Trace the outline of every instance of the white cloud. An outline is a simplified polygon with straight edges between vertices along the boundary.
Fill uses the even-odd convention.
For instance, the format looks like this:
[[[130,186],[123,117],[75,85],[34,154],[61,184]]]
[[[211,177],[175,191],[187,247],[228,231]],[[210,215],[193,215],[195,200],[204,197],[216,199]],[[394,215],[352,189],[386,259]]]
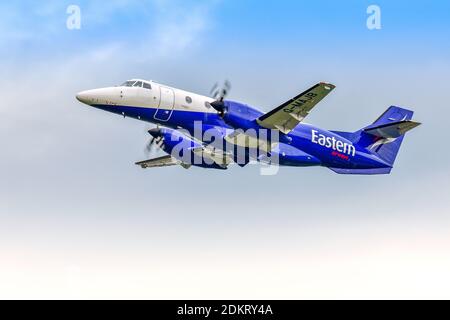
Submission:
[[[107,45],[113,35],[115,42],[124,44],[133,52],[138,51],[142,58],[177,54],[191,46],[200,44],[201,36],[210,24],[211,18],[211,9],[216,6],[217,1],[208,2],[204,1],[197,2],[163,1],[159,0],[149,1],[127,0],[115,0],[106,2],[97,0],[82,2],[79,5],[81,9],[81,30],[71,32],[81,36],[83,40],[89,41],[95,39],[97,43]],[[9,47],[30,45],[30,43],[36,44],[39,49],[45,49],[40,42],[47,41],[44,46],[53,47],[58,39],[62,42],[67,41],[68,37],[65,21],[67,16],[65,3],[51,2],[40,3],[30,2],[23,4],[0,4],[0,43],[8,43]],[[136,15],[140,21],[139,26],[128,23],[123,24],[124,33],[117,32],[116,28],[121,25],[121,21],[127,21],[132,14]]]
[[[199,37],[209,25],[210,17],[209,15],[210,7],[206,5],[202,4],[184,8],[176,8],[168,1],[159,1],[158,8],[156,15],[156,27],[154,32],[154,36],[156,41],[155,46],[159,55],[166,55],[175,52],[181,52],[190,46],[199,44]]]

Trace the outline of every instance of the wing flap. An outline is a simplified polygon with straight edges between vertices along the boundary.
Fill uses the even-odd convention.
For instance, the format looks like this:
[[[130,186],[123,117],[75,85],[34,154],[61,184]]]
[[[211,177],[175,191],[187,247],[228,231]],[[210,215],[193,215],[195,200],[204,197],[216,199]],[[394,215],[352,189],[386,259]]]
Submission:
[[[271,145],[268,141],[263,139],[259,139],[255,136],[247,134],[241,130],[236,130],[223,138],[229,143],[240,147],[249,148],[253,148],[265,151],[266,152],[270,152],[273,146],[278,143],[272,143]]]
[[[198,148],[193,148],[192,150],[196,155],[211,159],[215,163],[221,167],[223,168],[227,168],[229,164],[233,161],[232,157],[228,154],[218,149],[210,147],[196,147]]]

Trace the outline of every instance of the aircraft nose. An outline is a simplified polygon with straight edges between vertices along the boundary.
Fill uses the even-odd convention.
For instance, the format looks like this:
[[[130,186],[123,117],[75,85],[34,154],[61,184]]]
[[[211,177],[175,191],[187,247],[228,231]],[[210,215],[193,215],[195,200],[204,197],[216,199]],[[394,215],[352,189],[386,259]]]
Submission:
[[[111,106],[117,105],[121,102],[122,98],[121,92],[120,88],[114,87],[107,87],[105,88],[101,88],[88,90],[79,92],[76,97],[79,101],[83,103],[91,106],[104,105],[113,105]]]
[[[81,102],[89,105],[92,101],[92,95],[90,91],[91,90],[86,90],[88,91],[82,91],[77,94],[76,95],[76,99]]]

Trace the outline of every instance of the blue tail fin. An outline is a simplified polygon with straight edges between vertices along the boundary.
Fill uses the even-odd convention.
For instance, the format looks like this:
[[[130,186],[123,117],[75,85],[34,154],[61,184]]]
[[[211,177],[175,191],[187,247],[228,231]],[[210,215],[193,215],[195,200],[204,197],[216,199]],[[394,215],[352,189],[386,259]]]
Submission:
[[[394,106],[391,106],[372,124],[362,129],[355,133],[354,137],[358,137],[355,142],[360,146],[365,148],[376,155],[391,166],[393,165],[403,140],[405,133],[420,124],[411,120],[413,116],[413,111]]]

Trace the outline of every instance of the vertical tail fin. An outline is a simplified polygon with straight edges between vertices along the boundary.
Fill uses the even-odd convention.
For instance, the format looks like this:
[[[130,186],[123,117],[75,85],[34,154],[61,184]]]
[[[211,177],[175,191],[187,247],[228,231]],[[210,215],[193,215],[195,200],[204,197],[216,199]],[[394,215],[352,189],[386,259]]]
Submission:
[[[420,123],[412,121],[413,111],[394,106],[391,106],[372,124],[358,131],[359,137],[357,144],[365,148],[374,153],[387,163],[392,166],[395,160],[406,132],[421,124]]]

